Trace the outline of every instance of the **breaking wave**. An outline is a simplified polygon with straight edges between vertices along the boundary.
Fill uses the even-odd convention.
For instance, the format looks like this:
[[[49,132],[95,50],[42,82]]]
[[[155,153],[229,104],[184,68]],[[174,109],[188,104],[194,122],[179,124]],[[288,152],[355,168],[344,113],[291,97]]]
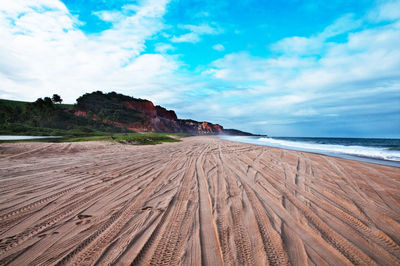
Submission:
[[[313,143],[296,141],[292,141],[270,138],[258,138],[259,141],[272,146],[286,148],[296,148],[301,150],[314,151],[322,151],[336,153],[346,154],[356,156],[372,158],[385,160],[400,161],[400,151],[392,150],[385,148],[372,147],[360,146],[346,146],[342,145],[322,144]]]

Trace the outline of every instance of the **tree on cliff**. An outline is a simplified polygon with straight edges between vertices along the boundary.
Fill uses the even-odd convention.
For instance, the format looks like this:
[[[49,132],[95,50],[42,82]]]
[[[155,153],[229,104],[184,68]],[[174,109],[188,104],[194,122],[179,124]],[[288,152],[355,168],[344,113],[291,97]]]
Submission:
[[[43,98],[45,99],[39,98],[34,102],[31,105],[32,108],[40,111],[47,110],[52,110],[53,108],[53,104],[52,100],[48,97]]]
[[[52,99],[53,102],[56,103],[60,103],[61,104],[63,100],[61,99],[60,95],[56,94],[53,94]]]
[[[87,93],[77,99],[77,103],[75,106],[76,110],[87,112],[91,112],[92,116],[95,115],[101,122],[105,119],[111,121],[123,123],[144,123],[148,119],[139,111],[129,108],[124,105],[124,102],[141,102],[144,100],[139,100],[134,98],[113,92],[104,94],[104,93],[100,91],[95,91],[97,92]]]

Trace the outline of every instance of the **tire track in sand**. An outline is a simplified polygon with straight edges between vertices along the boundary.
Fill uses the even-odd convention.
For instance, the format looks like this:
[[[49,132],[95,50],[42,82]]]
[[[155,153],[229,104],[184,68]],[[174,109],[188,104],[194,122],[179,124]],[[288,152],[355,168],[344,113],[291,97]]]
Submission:
[[[130,219],[133,214],[140,210],[146,200],[146,197],[141,197],[138,195],[125,205],[125,206],[119,215],[118,214],[114,221],[110,222],[106,229],[100,233],[93,239],[79,252],[68,261],[68,264],[73,265],[91,265],[100,257],[103,252]],[[171,163],[171,167],[165,167],[157,177],[153,179],[154,181],[146,188],[150,195],[152,194],[151,191],[155,191],[158,187],[159,184],[163,181],[163,177],[168,176],[168,174],[180,160],[176,160],[175,162]]]
[[[206,264],[247,265],[289,264],[300,265],[341,265],[362,264],[399,265],[399,211],[400,176],[397,168],[380,166],[317,155],[230,142],[207,137],[191,137],[180,142],[149,146],[114,145],[110,143],[48,144],[33,143],[7,144],[0,161],[0,172],[6,175],[0,182],[5,187],[0,192],[0,205],[3,228],[8,228],[5,233],[0,233],[0,265],[31,265],[78,264],[87,265],[130,264],[147,265],[151,264],[192,265]],[[83,187],[62,194],[65,190],[79,185]],[[44,167],[57,170],[52,173]],[[12,159],[6,159],[10,156],[18,155]],[[32,152],[17,156],[26,151]]]
[[[208,189],[208,184],[204,170],[204,153],[209,149],[209,145],[202,150],[202,151],[196,161],[196,174],[198,182],[199,192],[199,201],[200,209],[199,207],[200,227],[200,233],[202,256],[202,265],[208,265],[223,264],[223,258],[221,248],[219,242],[216,224],[213,218],[212,211],[212,205],[211,200]]]
[[[282,241],[280,236],[273,228],[266,213],[266,211],[252,189],[246,184],[248,183],[242,181],[243,179],[238,173],[238,172],[232,161],[231,157],[221,156],[221,160],[234,177],[235,175],[241,183],[249,199],[255,215],[257,222],[264,244],[264,248],[268,258],[269,263],[272,265],[289,265],[289,260],[286,252],[284,249]]]

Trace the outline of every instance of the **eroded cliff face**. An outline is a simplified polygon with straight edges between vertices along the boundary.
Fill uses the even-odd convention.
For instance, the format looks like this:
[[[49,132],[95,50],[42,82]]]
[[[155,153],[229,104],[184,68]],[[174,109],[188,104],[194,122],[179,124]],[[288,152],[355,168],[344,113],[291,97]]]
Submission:
[[[135,100],[137,101],[126,101],[122,102],[123,105],[128,108],[131,109],[144,113],[146,115],[151,118],[155,118],[157,116],[157,112],[155,108],[155,107],[151,101],[143,100],[145,101],[141,101]]]
[[[134,131],[137,132],[143,133],[148,132],[156,132],[156,131],[153,126],[149,122],[141,123],[122,123],[114,121],[104,120],[102,121],[105,123],[112,124],[119,127],[124,127]]]
[[[160,106],[156,106],[155,108],[156,110],[157,116],[160,117],[167,119],[176,121],[177,120],[178,120],[176,113],[172,110],[168,110],[165,108]]]
[[[148,101],[130,101],[128,102],[123,102],[124,106],[131,109],[142,112],[150,118],[151,124],[154,130],[158,132],[178,132],[203,135],[208,135],[219,134],[223,132],[223,127],[219,125],[206,122],[199,122],[192,120],[179,120],[176,114],[173,110],[167,110],[166,108],[159,106],[154,106],[152,102]]]
[[[149,120],[141,123],[136,122],[128,123],[123,123],[106,119],[102,119],[102,122],[107,124],[111,124],[120,127],[124,127],[131,130],[138,132],[154,132],[156,131]],[[74,115],[77,116],[86,117],[88,112],[80,110],[74,111]],[[91,118],[93,120],[99,120],[98,116],[94,113]]]
[[[192,120],[178,120],[178,122],[180,126],[184,131],[186,133],[204,135],[210,135],[221,134],[223,130],[223,127],[217,124],[213,124],[208,122],[199,122]]]
[[[139,132],[176,132],[193,134],[198,135],[213,135],[222,133],[223,129],[221,125],[214,124],[207,122],[199,122],[192,120],[183,120],[179,119],[173,110],[167,110],[166,108],[159,106],[155,106],[151,101],[132,98],[126,96],[122,97],[126,97],[119,103],[127,109],[133,110],[139,113],[144,119],[143,121],[131,121],[133,122],[125,121],[126,122],[115,121],[111,118],[103,119],[104,123],[112,124],[117,126],[124,127]],[[88,110],[78,110],[75,111],[75,115],[80,116],[86,116]],[[97,120],[96,114],[94,114],[92,119]],[[106,97],[110,94],[102,94]],[[99,97],[99,92],[97,92],[97,97]],[[126,98],[131,98],[127,101]],[[118,95],[116,93],[112,96]]]

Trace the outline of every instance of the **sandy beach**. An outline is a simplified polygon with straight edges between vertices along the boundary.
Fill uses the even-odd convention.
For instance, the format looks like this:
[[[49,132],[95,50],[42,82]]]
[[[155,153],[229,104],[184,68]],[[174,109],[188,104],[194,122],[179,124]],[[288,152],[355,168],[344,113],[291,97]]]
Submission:
[[[61,143],[0,143],[0,265],[107,265],[111,264],[128,265],[350,265],[400,265],[400,168],[354,161],[309,153],[232,142],[209,137],[189,137],[178,143],[168,143],[151,146],[134,146],[103,142]]]

